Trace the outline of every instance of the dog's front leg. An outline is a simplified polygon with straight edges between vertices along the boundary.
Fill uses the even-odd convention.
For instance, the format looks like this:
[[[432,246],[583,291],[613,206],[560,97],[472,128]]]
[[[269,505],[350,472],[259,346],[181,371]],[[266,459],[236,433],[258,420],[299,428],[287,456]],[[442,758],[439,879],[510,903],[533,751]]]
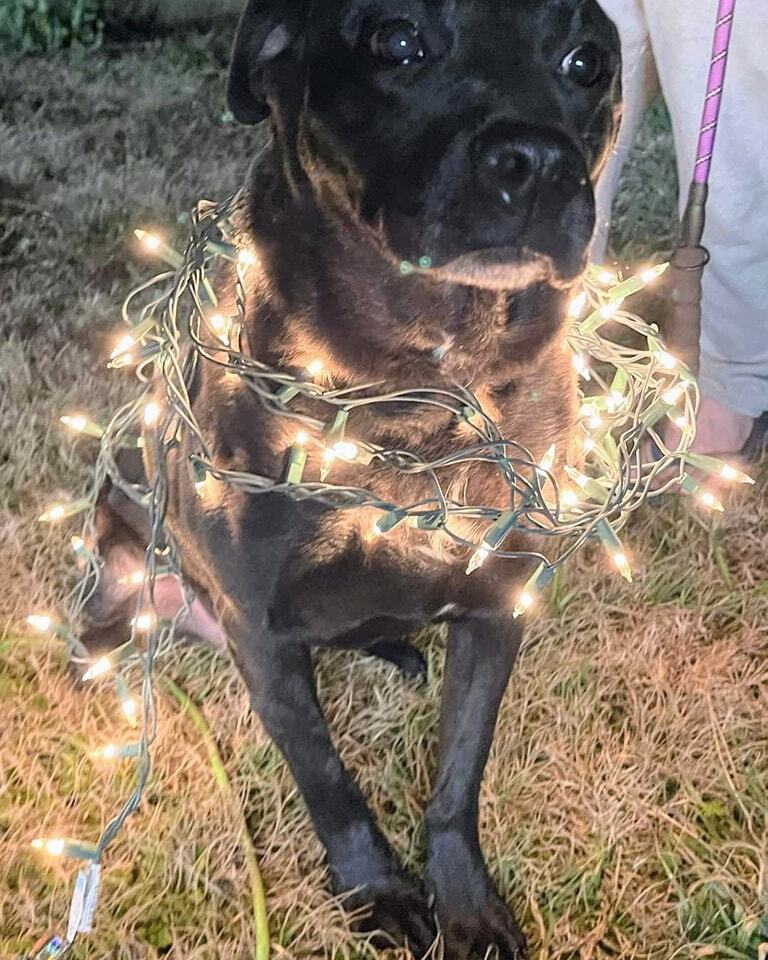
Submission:
[[[327,852],[327,860],[335,892],[351,895],[343,900],[346,909],[362,910],[363,919],[356,925],[358,929],[382,932],[384,945],[407,944],[418,957],[433,943],[435,935],[432,914],[421,885],[405,873],[371,816],[362,793],[345,768],[334,746],[316,694],[314,674],[309,648],[286,638],[260,636],[257,642],[234,643],[236,661],[249,688],[252,704],[265,728],[285,758],[302,793],[316,831]]]
[[[489,955],[504,960],[518,960],[525,955],[525,940],[510,910],[496,892],[485,866],[478,837],[478,796],[483,773],[493,737],[499,705],[507,685],[521,639],[520,629],[511,621],[474,621],[450,626],[442,702],[438,775],[425,816],[427,828],[427,878],[435,899],[436,911],[445,943],[445,960],[481,960]]]

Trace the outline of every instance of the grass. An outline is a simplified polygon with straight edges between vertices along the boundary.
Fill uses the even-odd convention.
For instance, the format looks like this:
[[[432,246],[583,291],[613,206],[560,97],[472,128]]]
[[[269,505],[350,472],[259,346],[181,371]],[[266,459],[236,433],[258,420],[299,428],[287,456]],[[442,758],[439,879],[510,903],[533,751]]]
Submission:
[[[526,649],[504,704],[482,798],[482,834],[492,871],[524,920],[538,960],[756,958],[767,898],[768,716],[768,499],[764,477],[753,492],[734,501],[718,527],[677,501],[644,513],[626,536],[640,574],[631,589],[605,570],[599,555],[586,553],[559,579],[548,610],[533,621]],[[43,863],[28,848],[33,835],[62,832],[91,840],[131,787],[126,770],[92,765],[87,748],[126,736],[109,687],[85,694],[71,684],[60,643],[32,637],[18,625],[30,608],[56,610],[72,572],[66,530],[35,524],[41,504],[86,482],[93,451],[87,440],[74,443],[55,426],[59,413],[84,408],[97,419],[133,390],[129,378],[105,372],[103,362],[125,291],[148,270],[129,241],[135,223],[169,225],[200,196],[221,198],[239,183],[261,134],[223,121],[223,67],[229,36],[191,36],[133,47],[0,64],[0,267],[4,279],[0,310],[0,528],[4,545],[0,623],[0,956],[12,956],[65,919],[73,878],[72,865]],[[199,732],[161,685],[155,769],[144,803],[110,851],[94,934],[77,944],[76,959],[252,957],[252,906],[238,818],[222,803]],[[201,706],[248,822],[265,882],[274,957],[370,958],[375,952],[350,936],[343,911],[327,896],[320,849],[288,771],[248,709],[247,696],[230,662],[205,650],[187,648],[162,664],[161,670]],[[393,842],[408,863],[418,868],[423,851],[420,818],[433,768],[442,651],[438,636],[426,634],[419,639],[431,667],[427,688],[413,687],[383,665],[354,655],[332,654],[321,658],[321,693],[345,760],[356,773]],[[622,256],[640,257],[669,243],[673,202],[669,125],[658,107],[633,158],[619,204],[614,246]]]

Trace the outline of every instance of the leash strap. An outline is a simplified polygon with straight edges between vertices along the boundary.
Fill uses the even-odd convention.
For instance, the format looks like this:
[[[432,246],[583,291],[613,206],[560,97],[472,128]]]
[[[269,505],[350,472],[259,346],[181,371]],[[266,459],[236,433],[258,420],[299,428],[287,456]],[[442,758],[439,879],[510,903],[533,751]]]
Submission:
[[[702,281],[703,272],[710,259],[709,251],[702,244],[706,220],[706,207],[709,191],[709,179],[721,109],[735,12],[736,0],[719,0],[710,68],[693,177],[685,210],[682,217],[678,242],[671,261],[674,280],[673,299],[674,307],[667,325],[667,338],[671,346],[694,374],[698,374],[700,346]]]
[[[719,0],[711,62],[694,173],[694,183],[708,183],[716,137],[720,116],[735,9],[736,0]]]

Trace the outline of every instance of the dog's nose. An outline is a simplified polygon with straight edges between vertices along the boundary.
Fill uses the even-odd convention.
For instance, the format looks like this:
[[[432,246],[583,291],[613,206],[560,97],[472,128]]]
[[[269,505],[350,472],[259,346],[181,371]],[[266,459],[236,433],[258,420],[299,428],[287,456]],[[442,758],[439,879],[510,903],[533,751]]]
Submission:
[[[539,130],[514,124],[495,124],[476,137],[473,151],[477,178],[482,191],[493,196],[505,205],[518,206],[529,201],[539,190],[556,185],[573,187],[573,191],[586,185],[582,160],[568,138],[557,131]]]

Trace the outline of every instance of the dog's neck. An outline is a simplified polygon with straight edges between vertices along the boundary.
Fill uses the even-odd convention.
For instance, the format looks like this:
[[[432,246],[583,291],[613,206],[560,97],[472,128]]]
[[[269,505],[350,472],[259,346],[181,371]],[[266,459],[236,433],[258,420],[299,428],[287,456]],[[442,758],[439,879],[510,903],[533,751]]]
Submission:
[[[255,300],[248,332],[250,347],[260,360],[284,367],[302,367],[315,358],[322,360],[335,383],[362,383],[380,380],[384,372],[390,387],[436,386],[445,381],[499,388],[509,384],[559,332],[565,293],[542,284],[514,293],[443,282],[417,272],[404,273],[383,249],[374,231],[307,186],[292,190],[282,174],[276,153],[266,155],[253,170],[248,201],[247,228],[257,247],[262,273],[253,291]]]

